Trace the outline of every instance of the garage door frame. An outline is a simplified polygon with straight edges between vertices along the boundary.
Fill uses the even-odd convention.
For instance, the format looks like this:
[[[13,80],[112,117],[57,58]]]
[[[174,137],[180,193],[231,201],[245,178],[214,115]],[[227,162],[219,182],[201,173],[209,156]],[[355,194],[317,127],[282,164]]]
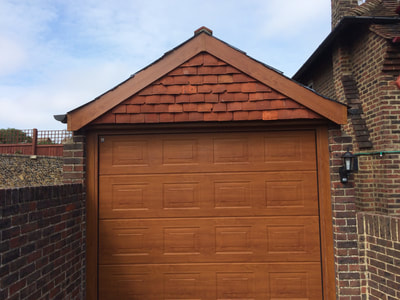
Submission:
[[[189,124],[174,126],[162,126],[158,125],[152,126],[138,127],[132,128],[132,126],[108,129],[106,126],[100,129],[88,130],[86,133],[86,186],[87,184],[86,217],[86,296],[87,299],[97,299],[98,293],[98,197],[99,137],[103,135],[124,134],[174,133],[202,132],[241,131],[286,130],[315,130],[317,159],[317,171],[319,206],[321,245],[322,283],[324,299],[335,299],[336,295],[335,288],[335,280],[333,246],[332,215],[330,185],[329,159],[328,138],[328,128],[326,124],[309,124],[300,123],[288,125],[283,123],[273,123],[273,125],[268,125],[250,122],[251,123],[229,124],[224,124],[223,129],[221,125],[210,124],[204,125]]]

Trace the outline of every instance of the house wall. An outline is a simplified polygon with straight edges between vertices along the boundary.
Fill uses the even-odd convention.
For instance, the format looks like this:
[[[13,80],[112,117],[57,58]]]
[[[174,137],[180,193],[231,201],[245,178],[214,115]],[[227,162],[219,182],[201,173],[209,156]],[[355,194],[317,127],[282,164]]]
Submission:
[[[342,61],[348,59],[349,72],[356,81],[362,110],[361,118],[366,122],[365,130],[369,133],[372,148],[365,151],[359,147],[361,143],[355,133],[358,125],[352,118],[349,124],[343,127],[344,131],[354,139],[353,152],[380,152],[400,150],[400,130],[398,121],[400,116],[400,90],[395,86],[396,75],[383,71],[383,68],[388,49],[390,49],[390,42],[371,32],[358,40],[350,47],[345,55],[337,57]],[[361,155],[359,161],[360,171],[356,176],[356,195],[358,207],[362,210],[392,215],[400,214],[399,191],[400,180],[399,169],[400,158],[399,153]],[[347,70],[343,69],[335,77],[339,101],[346,103],[343,87],[340,83],[340,78]]]
[[[400,158],[399,153],[385,153],[385,151],[400,151],[400,114],[400,91],[394,83],[400,71],[390,60],[394,49],[400,50],[398,46],[370,31],[366,31],[350,43],[338,45],[332,49],[332,65],[317,64],[317,69],[309,70],[310,78],[303,78],[305,84],[311,80],[316,91],[326,96],[333,94],[329,87],[335,87],[335,99],[350,106],[348,124],[339,128],[330,129],[331,183],[334,235],[334,248],[337,294],[337,299],[398,299],[399,281],[398,259],[398,228],[386,224],[399,224],[400,208]],[[341,184],[338,174],[338,169],[342,164],[341,156],[348,148],[354,153],[359,153],[359,172],[350,175],[350,182],[345,185]],[[329,72],[333,74],[331,84],[320,84]],[[343,78],[351,78],[356,83],[350,90]]]
[[[334,244],[334,257],[336,281],[336,291],[337,299],[361,300],[361,291],[362,281],[365,279],[364,266],[359,263],[358,239],[356,217],[357,211],[353,177],[350,178],[350,183],[345,185],[341,184],[339,174],[339,169],[343,164],[341,156],[352,144],[352,138],[344,133],[340,128],[334,127],[329,130],[329,147],[330,159],[331,187],[332,209]]]
[[[58,157],[37,156],[34,160],[30,156],[24,155],[0,154],[0,188],[6,188],[43,185],[54,185],[61,184],[63,179],[63,158]]]
[[[386,40],[375,34],[371,33],[354,44],[352,55],[352,67],[358,85],[365,118],[375,152],[386,151],[400,151],[400,97],[400,91],[394,83],[400,71],[391,73],[383,70],[388,51],[391,47],[391,42]],[[363,184],[358,187],[360,207],[380,213],[391,215],[400,215],[400,209],[400,176],[399,172],[400,158],[400,153],[391,153],[382,155],[362,156],[359,162],[365,162],[370,165],[369,176],[364,172],[359,180]],[[369,53],[374,53],[373,57]]]
[[[357,213],[357,219],[359,236],[360,264],[364,265],[366,271],[362,289],[364,295],[368,295],[370,300],[391,299],[400,299],[400,218],[369,213]]]
[[[336,99],[336,93],[335,88],[333,84],[333,78],[332,61],[332,57],[328,55],[328,56],[323,57],[318,61],[319,68],[314,70],[312,74],[309,74],[307,78],[302,78],[302,83],[316,91],[322,95],[331,99]]]
[[[331,99],[336,99],[336,95],[334,87],[332,83],[333,81],[333,73],[331,69],[329,68],[325,68],[318,71],[320,71],[317,75],[316,73],[316,78],[314,82],[313,83],[313,88],[318,91],[323,95]]]
[[[0,299],[30,299],[34,300],[47,299],[85,299],[85,194],[82,184],[69,185],[43,186],[0,190],[0,226],[1,230],[0,239]]]
[[[381,88],[382,84],[386,85],[389,83],[382,76],[382,68],[387,46],[386,40],[373,33],[370,32],[363,35],[350,46],[349,53],[350,71],[356,81],[360,100],[362,105],[364,115],[373,145],[375,150],[383,150],[388,143],[391,143],[384,131],[385,125],[386,112],[383,108],[384,103],[382,102],[386,93]],[[355,144],[355,152],[360,150],[358,144]],[[373,57],[370,53],[374,53]]]

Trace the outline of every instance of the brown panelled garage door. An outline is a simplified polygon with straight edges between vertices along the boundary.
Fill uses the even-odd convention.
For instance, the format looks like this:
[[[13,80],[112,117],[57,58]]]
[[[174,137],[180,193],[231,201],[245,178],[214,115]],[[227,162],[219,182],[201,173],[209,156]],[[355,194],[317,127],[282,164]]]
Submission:
[[[99,164],[99,299],[322,299],[320,244],[315,139],[315,131],[292,131],[127,135],[101,136]]]

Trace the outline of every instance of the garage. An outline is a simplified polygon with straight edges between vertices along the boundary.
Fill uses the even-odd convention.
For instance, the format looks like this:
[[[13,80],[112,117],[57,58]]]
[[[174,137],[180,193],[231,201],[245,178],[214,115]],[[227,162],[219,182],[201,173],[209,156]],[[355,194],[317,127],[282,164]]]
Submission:
[[[68,129],[84,136],[86,149],[87,231],[87,299],[335,299],[335,273],[333,267],[333,241],[329,170],[328,129],[347,122],[346,106],[324,98],[213,36],[209,29],[199,28],[193,37],[106,93],[67,114]]]
[[[244,132],[144,135],[100,136],[99,197],[99,299],[222,299],[318,299],[322,297],[321,282],[321,268],[315,142],[315,131],[294,131]]]

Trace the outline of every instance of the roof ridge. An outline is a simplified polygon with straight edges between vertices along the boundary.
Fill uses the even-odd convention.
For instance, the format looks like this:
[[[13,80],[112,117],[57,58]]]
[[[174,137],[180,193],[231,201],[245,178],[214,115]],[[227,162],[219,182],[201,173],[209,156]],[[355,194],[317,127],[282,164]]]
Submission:
[[[399,36],[400,28],[400,24],[373,24],[370,26],[370,30],[379,36],[380,36],[386,39],[392,39],[398,36]]]
[[[327,119],[338,124],[343,124],[347,123],[346,108],[344,105],[331,101],[326,101],[321,106],[321,102],[324,98],[301,85],[286,76],[250,57],[243,52],[220,40],[204,32],[195,35],[195,36],[166,54],[161,58],[116,87],[84,105],[67,113],[68,129],[74,131],[79,130],[94,120],[140,91],[200,53],[206,52],[212,55],[267,86],[271,86],[276,91],[297,102]]]
[[[399,5],[398,1],[394,0],[366,0],[364,3],[352,9],[349,13],[350,16],[365,16],[376,17],[380,16],[393,17],[398,17],[397,12],[396,14],[396,9]]]
[[[352,9],[349,15],[356,16],[364,16],[373,11],[378,5],[382,3],[383,0],[367,0],[362,4]]]

